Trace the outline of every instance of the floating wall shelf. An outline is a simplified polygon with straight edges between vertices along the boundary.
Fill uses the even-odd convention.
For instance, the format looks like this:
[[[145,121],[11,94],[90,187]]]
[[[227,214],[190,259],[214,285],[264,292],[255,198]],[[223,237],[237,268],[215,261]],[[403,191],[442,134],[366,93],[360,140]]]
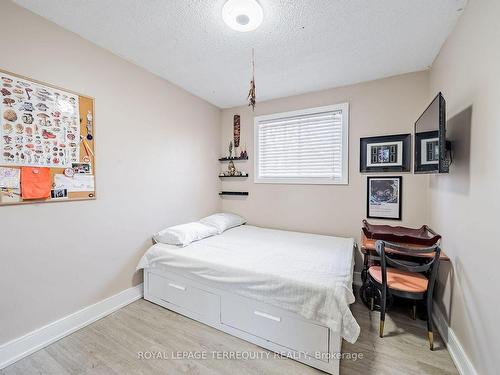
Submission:
[[[248,160],[248,157],[243,158],[239,157],[231,157],[233,158],[226,157],[225,157],[217,159],[221,162],[230,161],[241,161]]]
[[[245,178],[249,177],[249,173],[238,176],[237,175],[231,176],[219,175],[219,178]]]
[[[248,192],[238,191],[222,191],[218,194],[221,196],[248,196],[249,194]]]

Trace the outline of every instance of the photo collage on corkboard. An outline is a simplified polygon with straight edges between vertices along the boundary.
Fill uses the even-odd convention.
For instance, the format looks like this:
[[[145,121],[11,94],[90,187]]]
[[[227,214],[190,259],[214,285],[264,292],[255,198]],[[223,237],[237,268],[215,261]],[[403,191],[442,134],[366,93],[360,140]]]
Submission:
[[[95,199],[94,102],[92,98],[81,95],[4,71],[0,71],[0,205]]]

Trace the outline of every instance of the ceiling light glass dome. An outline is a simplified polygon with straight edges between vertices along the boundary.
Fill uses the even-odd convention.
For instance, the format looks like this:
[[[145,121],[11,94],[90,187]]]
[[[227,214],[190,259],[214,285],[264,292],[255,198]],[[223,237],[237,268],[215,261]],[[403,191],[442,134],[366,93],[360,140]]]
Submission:
[[[237,31],[246,32],[257,29],[263,21],[263,10],[259,3],[255,0],[228,0],[224,5],[222,11],[222,16],[225,23],[231,28]]]

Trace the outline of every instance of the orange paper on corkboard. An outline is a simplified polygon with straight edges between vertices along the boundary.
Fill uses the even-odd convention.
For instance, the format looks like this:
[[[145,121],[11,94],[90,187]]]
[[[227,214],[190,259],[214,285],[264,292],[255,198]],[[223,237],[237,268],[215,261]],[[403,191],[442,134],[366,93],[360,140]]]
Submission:
[[[21,167],[21,195],[23,199],[38,199],[49,198],[51,194],[51,179],[50,168],[30,167]]]

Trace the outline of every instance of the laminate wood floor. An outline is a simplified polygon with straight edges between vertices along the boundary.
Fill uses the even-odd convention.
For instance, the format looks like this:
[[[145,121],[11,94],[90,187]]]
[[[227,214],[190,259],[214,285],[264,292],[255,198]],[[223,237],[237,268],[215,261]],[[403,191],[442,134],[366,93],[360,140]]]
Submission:
[[[51,374],[198,374],[202,375],[223,374],[233,375],[238,374],[322,374],[323,372],[289,359],[277,358],[266,350],[143,300],[139,300],[35,353],[0,371],[2,375]],[[361,334],[356,344],[343,343],[342,352],[364,353],[362,359],[341,361],[341,375],[410,374],[436,374],[445,375],[458,373],[442,341],[436,333],[435,352],[428,349],[425,321],[411,320],[407,311],[390,311],[387,315],[385,327],[386,338],[378,338],[379,313],[370,311],[357,301],[351,308],[361,328]],[[265,357],[268,352],[271,358],[258,360],[229,359],[223,360],[212,358],[211,352],[225,353],[246,351]],[[208,353],[207,359],[164,359],[179,351],[195,351]],[[140,359],[140,352],[158,352],[156,359]]]

